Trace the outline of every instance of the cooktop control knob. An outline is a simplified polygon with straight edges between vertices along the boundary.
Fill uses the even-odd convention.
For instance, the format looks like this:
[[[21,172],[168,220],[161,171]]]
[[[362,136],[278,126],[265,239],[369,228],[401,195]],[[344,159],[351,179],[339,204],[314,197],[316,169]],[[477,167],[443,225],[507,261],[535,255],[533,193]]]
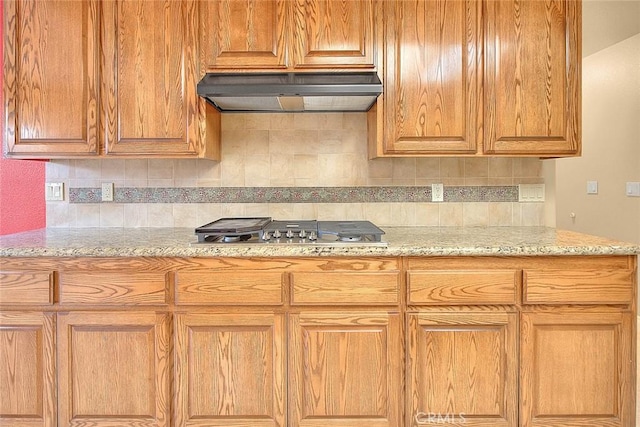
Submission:
[[[277,239],[281,237],[281,233],[280,231],[276,229],[273,233],[273,237]]]
[[[286,235],[287,238],[293,238],[294,235],[292,230],[287,230]]]
[[[267,241],[269,241],[271,239],[271,235],[269,234],[270,233],[266,231],[263,233],[262,240]]]
[[[299,237],[301,238],[305,238],[307,235],[306,231],[303,228],[299,233]]]
[[[317,240],[317,236],[316,232],[312,231],[309,234],[308,238],[310,241],[314,241]]]

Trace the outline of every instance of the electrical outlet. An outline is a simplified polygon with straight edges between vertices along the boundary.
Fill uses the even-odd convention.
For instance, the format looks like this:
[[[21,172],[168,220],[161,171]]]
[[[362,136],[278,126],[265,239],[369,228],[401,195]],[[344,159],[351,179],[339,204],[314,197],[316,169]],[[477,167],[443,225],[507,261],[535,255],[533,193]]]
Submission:
[[[45,183],[45,201],[64,201],[64,183]]]
[[[432,202],[443,202],[444,200],[444,189],[443,184],[432,184]]]
[[[102,183],[101,194],[101,200],[104,201],[113,201],[114,197],[114,183]]]

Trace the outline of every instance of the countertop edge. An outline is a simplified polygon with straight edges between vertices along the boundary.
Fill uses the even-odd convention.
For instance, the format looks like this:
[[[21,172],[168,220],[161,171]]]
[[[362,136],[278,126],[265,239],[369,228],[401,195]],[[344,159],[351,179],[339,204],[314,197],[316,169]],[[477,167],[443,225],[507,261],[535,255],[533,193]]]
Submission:
[[[609,247],[601,246],[585,247],[581,246],[533,247],[463,247],[455,248],[435,247],[431,246],[426,248],[412,247],[385,248],[375,247],[371,248],[363,247],[338,248],[326,247],[285,248],[279,246],[277,251],[268,251],[263,248],[244,248],[240,249],[232,248],[190,248],[178,249],[169,247],[165,248],[161,247],[154,248],[142,247],[138,248],[126,247],[74,248],[30,248],[0,249],[0,257],[140,257],[285,257],[349,256],[384,256],[388,257],[417,256],[445,257],[450,256],[599,256],[614,255],[621,256],[640,255],[640,247]]]
[[[386,246],[265,244],[213,244],[197,243],[192,229],[184,228],[148,229],[42,229],[0,237],[0,258],[17,257],[258,257],[393,257],[501,256],[623,256],[640,255],[640,245],[576,232],[545,227],[387,227],[384,239]]]

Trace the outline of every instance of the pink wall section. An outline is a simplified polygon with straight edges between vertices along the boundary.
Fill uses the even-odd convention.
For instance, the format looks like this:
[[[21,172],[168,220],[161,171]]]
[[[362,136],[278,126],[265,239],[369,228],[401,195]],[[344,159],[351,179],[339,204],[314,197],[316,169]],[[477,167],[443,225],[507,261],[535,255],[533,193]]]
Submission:
[[[25,161],[4,159],[0,153],[0,235],[8,234],[46,227],[46,206],[44,198],[45,163],[41,161]],[[0,110],[0,135],[2,135],[2,144],[4,148],[4,95],[1,95]],[[0,27],[0,70],[3,63],[3,48],[4,38],[2,37],[3,29],[1,24]],[[0,1],[0,23],[3,22],[2,16],[5,2]]]
[[[45,163],[40,161],[32,161],[10,160],[0,158],[0,235],[9,234],[29,230],[42,228],[46,227],[46,205],[44,199]]]

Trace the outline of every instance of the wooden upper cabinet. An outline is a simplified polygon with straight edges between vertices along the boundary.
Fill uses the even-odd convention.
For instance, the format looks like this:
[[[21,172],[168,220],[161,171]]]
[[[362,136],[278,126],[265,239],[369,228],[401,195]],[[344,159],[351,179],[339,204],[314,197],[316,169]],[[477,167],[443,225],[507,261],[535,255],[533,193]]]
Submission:
[[[326,0],[215,0],[201,3],[201,24],[203,28],[202,48],[207,71],[271,71],[275,72],[347,69],[375,69],[375,21],[379,15],[376,10],[379,0],[358,0],[348,1]]]
[[[79,1],[5,0],[4,5],[4,59],[5,135],[7,155],[19,157],[40,157],[49,153],[63,154],[67,156],[82,155],[96,155],[98,151],[98,97],[99,88],[98,43],[99,37],[98,2],[94,0]]]
[[[475,155],[498,155],[555,157],[581,155],[581,0],[538,1],[534,0],[470,0],[442,2],[419,0],[385,2],[384,96],[369,117],[369,138],[370,156]]]
[[[439,2],[421,0],[385,2],[385,38],[384,115],[384,138],[378,142],[376,149],[378,155],[462,154],[475,153],[481,127],[479,115],[481,110],[479,54],[481,3],[473,0],[463,1]]]
[[[198,157],[219,159],[219,113],[210,111],[195,91],[201,72],[197,44],[199,33],[197,0],[103,0],[7,0],[4,4],[4,82],[6,115],[5,148],[9,156],[20,158],[63,158],[117,155],[136,157]]]
[[[485,138],[484,149],[486,153],[518,155],[525,154],[547,156],[580,155],[581,148],[581,2],[572,0],[558,1],[539,1],[504,0],[486,2],[485,33]]]
[[[285,36],[289,23],[289,2],[284,0],[214,0],[201,2],[200,21],[203,31],[203,41],[201,46],[207,71],[229,70],[233,71],[252,70],[285,70],[287,57]]]
[[[350,1],[322,0],[296,0],[294,9],[293,56],[293,67],[297,70],[307,68],[338,67],[371,69],[375,68],[375,20],[377,15],[375,9],[378,2],[374,0],[354,0]]]
[[[193,0],[172,1],[168,0],[109,0],[102,2],[103,36],[102,48],[104,52],[102,65],[104,85],[102,105],[104,117],[105,153],[109,155],[121,155],[142,154],[149,156],[195,156],[200,151],[197,124],[199,99],[195,89],[199,75],[195,48],[197,37],[197,25],[191,25],[197,18],[197,3]]]

